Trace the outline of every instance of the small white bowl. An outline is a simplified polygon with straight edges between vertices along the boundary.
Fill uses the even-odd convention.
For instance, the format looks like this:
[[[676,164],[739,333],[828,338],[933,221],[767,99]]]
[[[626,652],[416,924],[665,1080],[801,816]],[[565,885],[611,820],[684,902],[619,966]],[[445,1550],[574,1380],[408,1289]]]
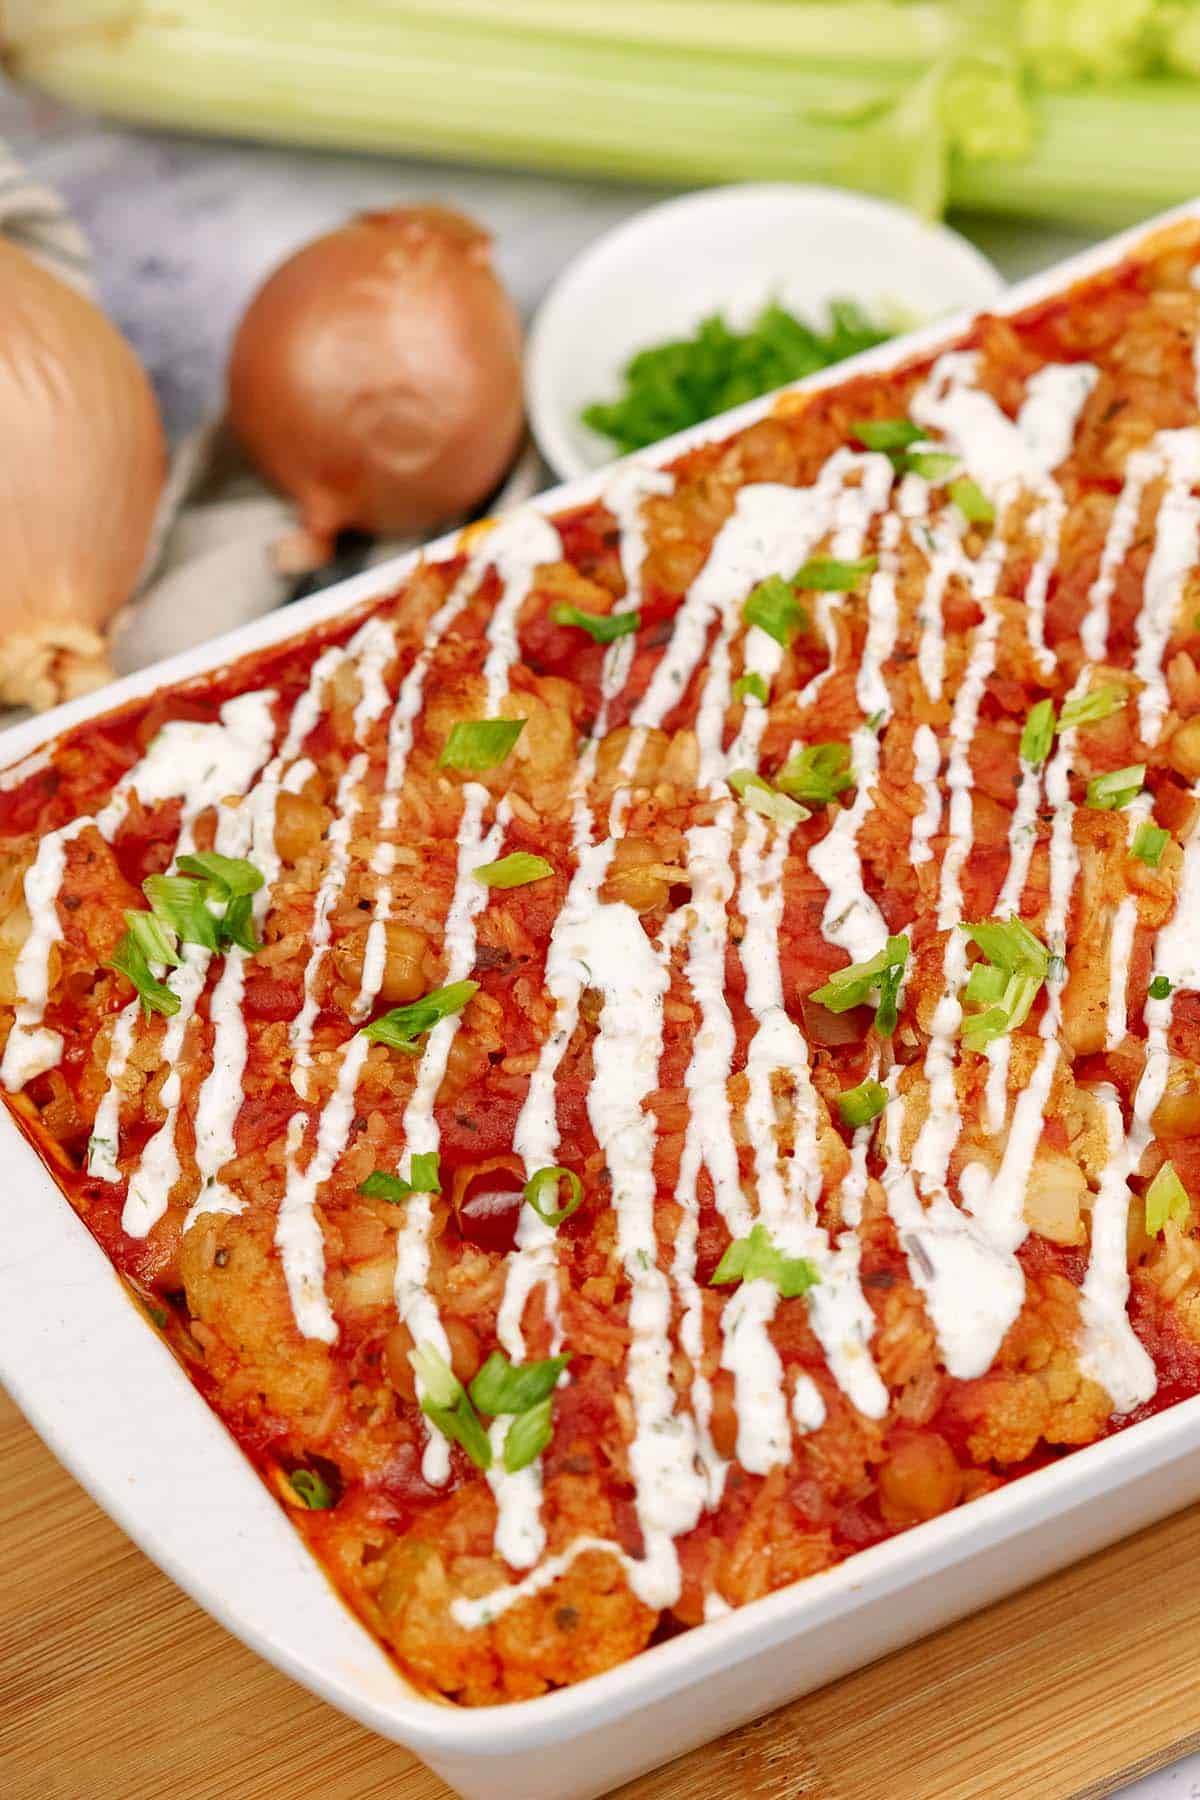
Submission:
[[[570,480],[611,460],[614,447],[583,424],[579,414],[590,402],[618,397],[623,367],[640,348],[691,333],[705,316],[720,311],[732,326],[743,329],[771,298],[812,323],[824,324],[830,299],[855,299],[873,316],[891,309],[924,323],[963,308],[985,308],[1006,286],[996,268],[961,235],[888,202],[832,187],[764,182],[704,190],[652,207],[599,239],[566,268],[533,322],[526,359],[526,392],[531,424],[540,449],[559,476]]]

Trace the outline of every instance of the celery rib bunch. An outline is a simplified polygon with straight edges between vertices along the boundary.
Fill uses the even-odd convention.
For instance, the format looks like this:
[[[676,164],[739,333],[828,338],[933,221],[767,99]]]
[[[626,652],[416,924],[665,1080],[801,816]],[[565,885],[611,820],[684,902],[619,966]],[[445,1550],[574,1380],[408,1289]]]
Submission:
[[[0,48],[8,72],[48,92],[125,118],[181,128],[381,152],[413,151],[508,164],[663,180],[807,179],[852,185],[902,200],[931,215],[952,204],[1110,227],[1200,192],[1200,0],[338,0],[28,0],[0,0]]]

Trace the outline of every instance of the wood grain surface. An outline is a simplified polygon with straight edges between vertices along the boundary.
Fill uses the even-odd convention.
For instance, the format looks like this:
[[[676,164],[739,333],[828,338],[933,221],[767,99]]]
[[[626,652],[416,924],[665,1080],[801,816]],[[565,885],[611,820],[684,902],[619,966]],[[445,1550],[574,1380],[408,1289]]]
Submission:
[[[891,1657],[622,1789],[619,1800],[1014,1800],[1089,1800],[1200,1742],[1200,1692],[1194,1672],[1200,1633],[1200,1511],[1198,1507],[926,1641]],[[5,1800],[409,1800],[447,1800],[448,1790],[404,1751],[342,1717],[263,1663],[207,1618],[141,1555],[73,1483],[0,1392],[0,1788]]]

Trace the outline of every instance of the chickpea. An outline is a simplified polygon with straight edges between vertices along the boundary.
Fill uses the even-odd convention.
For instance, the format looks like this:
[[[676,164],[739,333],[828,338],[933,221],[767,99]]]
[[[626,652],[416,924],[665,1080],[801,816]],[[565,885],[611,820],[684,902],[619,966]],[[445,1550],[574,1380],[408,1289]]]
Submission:
[[[734,1376],[728,1370],[720,1369],[716,1373],[711,1386],[712,1407],[710,1421],[710,1433],[716,1453],[726,1460],[732,1461],[736,1458],[738,1435],[738,1418],[736,1409]]]
[[[1171,736],[1168,746],[1168,758],[1173,769],[1189,781],[1200,779],[1200,715],[1196,715],[1178,726]]]
[[[923,1432],[906,1438],[897,1445],[879,1471],[878,1488],[881,1513],[891,1526],[905,1526],[935,1517],[957,1505],[962,1493],[962,1473],[947,1441],[936,1433]]]
[[[451,1367],[457,1379],[464,1385],[470,1382],[481,1366],[483,1359],[480,1343],[477,1334],[466,1322],[454,1317],[448,1317],[442,1323],[451,1351]]]
[[[411,1332],[403,1322],[398,1322],[388,1333],[383,1345],[383,1358],[385,1370],[392,1387],[401,1398],[412,1402],[417,1398],[415,1374],[409,1357],[414,1346]],[[456,1378],[465,1386],[474,1377],[483,1361],[478,1335],[462,1320],[451,1317],[444,1321],[444,1328],[450,1351],[451,1368]]]
[[[432,986],[431,970],[428,965],[429,941],[424,932],[397,921],[388,921],[385,926],[385,958],[378,998],[388,1005],[404,1005],[418,998]],[[347,984],[356,988],[361,986],[370,927],[364,926],[350,933],[333,948],[333,961],[338,974]]]
[[[330,817],[328,810],[318,802],[302,794],[284,790],[277,797],[274,834],[276,851],[285,863],[294,863],[317,847],[322,839]]]
[[[657,847],[648,840],[634,837],[621,840],[614,857],[614,865],[602,891],[602,898],[609,902],[624,902],[640,914],[665,905],[668,899],[670,884],[663,876],[661,859]]]
[[[1152,1116],[1152,1129],[1156,1135],[1174,1137],[1200,1136],[1200,1067],[1189,1059],[1172,1057],[1164,1091]]]
[[[487,1062],[486,1053],[460,1030],[452,1040],[446,1062],[446,1070],[438,1097],[445,1101],[459,1093],[483,1072]]]

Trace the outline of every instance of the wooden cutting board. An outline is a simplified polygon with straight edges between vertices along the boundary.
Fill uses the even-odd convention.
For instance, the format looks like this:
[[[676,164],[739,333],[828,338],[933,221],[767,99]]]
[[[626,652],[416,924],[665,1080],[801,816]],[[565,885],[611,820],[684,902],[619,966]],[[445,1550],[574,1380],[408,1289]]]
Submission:
[[[1014,1800],[1089,1800],[1200,1743],[1200,1689],[1195,1672],[1200,1633],[1200,1508],[1194,1508],[962,1624],[895,1655],[622,1789],[619,1800]],[[141,1555],[74,1484],[0,1392],[0,1787],[7,1800],[447,1800],[448,1790],[402,1749],[375,1737],[277,1674],[208,1619]]]

